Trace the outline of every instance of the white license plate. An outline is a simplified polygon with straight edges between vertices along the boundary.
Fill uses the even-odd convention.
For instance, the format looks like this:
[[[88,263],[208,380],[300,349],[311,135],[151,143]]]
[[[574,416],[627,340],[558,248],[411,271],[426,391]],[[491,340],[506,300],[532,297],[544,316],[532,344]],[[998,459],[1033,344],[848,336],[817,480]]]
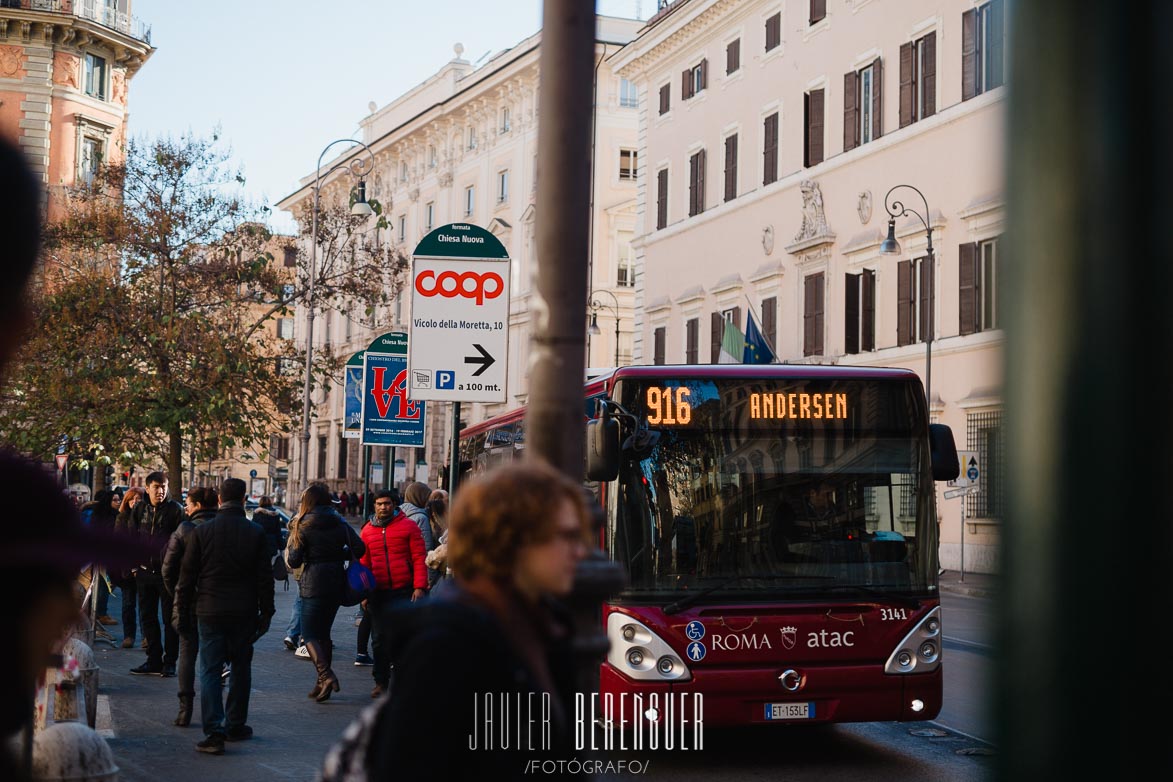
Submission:
[[[803,703],[767,703],[764,707],[765,720],[790,720],[813,719],[815,715],[815,705],[812,701]]]

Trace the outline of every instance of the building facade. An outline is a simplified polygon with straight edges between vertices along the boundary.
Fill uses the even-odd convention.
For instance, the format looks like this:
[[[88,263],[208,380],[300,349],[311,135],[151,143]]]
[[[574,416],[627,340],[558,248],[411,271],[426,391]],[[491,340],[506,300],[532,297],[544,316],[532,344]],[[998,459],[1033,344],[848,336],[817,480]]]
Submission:
[[[129,82],[153,52],[150,42],[150,29],[131,15],[130,0],[12,0],[0,4],[0,136],[20,145],[49,189],[48,217],[55,220],[62,189],[92,177],[100,164],[122,158],[127,136]]]
[[[511,256],[510,307],[507,401],[501,405],[465,404],[461,418],[467,425],[524,404],[528,396],[528,369],[535,262],[536,172],[540,34],[535,34],[474,68],[457,43],[455,57],[428,80],[381,108],[371,105],[371,114],[361,121],[362,139],[374,155],[373,170],[367,174],[366,196],[379,200],[390,227],[373,231],[369,241],[387,243],[410,254],[419,240],[434,228],[452,222],[476,223],[500,238]],[[607,58],[632,39],[642,22],[601,16],[597,25],[596,111],[592,179],[590,300],[583,303],[592,311],[599,334],[592,336],[588,363],[595,367],[630,362],[633,328],[632,305],[635,277],[633,242],[636,223],[636,88],[614,74]],[[308,475],[337,489],[362,489],[362,453],[356,441],[342,438],[344,394],[337,384],[316,395]],[[427,403],[425,448],[373,448],[372,460],[384,486],[417,479],[436,485],[448,460],[452,405]],[[372,314],[326,311],[315,314],[315,347],[350,354],[365,349],[374,337],[388,331],[410,332],[410,288]],[[304,204],[312,201],[316,172],[302,179],[300,188],[277,205],[300,216]],[[320,199],[345,199],[355,181],[342,170],[324,179]],[[357,147],[322,165],[322,171],[366,153]],[[297,322],[297,338],[304,341],[304,312]]]
[[[749,311],[782,362],[909,367],[924,376],[931,363],[931,418],[952,427],[959,448],[977,452],[981,466],[978,491],[962,499],[938,499],[943,567],[960,567],[963,541],[966,569],[993,572],[1003,503],[1002,370],[1003,337],[998,310],[999,237],[1004,225],[1002,151],[1005,70],[1005,1],[945,0],[678,0],[663,6],[631,43],[609,59],[615,72],[638,86],[639,114],[634,362],[639,363],[716,363],[725,320],[745,330]],[[924,225],[912,213],[895,219],[901,255],[880,255],[892,198],[919,212],[932,227],[932,258]]]

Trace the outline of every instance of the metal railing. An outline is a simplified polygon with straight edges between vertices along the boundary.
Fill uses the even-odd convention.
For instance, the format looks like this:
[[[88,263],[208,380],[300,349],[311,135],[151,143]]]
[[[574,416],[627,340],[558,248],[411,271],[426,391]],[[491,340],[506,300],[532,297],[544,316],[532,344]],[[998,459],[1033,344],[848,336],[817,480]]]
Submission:
[[[151,40],[151,28],[140,20],[127,13],[118,10],[117,5],[106,0],[0,0],[0,8],[14,8],[25,10],[52,13],[66,14],[86,19],[149,44]]]

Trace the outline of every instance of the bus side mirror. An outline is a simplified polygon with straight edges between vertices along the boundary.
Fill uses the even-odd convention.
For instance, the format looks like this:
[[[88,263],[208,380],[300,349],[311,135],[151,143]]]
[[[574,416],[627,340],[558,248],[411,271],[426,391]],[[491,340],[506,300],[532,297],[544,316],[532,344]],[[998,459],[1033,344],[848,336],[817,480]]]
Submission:
[[[587,422],[587,479],[593,481],[612,481],[618,477],[620,456],[620,433],[619,422],[604,412],[599,418]]]
[[[952,432],[949,426],[941,424],[929,424],[930,453],[934,481],[947,481],[954,480],[960,475],[960,469],[958,457]]]

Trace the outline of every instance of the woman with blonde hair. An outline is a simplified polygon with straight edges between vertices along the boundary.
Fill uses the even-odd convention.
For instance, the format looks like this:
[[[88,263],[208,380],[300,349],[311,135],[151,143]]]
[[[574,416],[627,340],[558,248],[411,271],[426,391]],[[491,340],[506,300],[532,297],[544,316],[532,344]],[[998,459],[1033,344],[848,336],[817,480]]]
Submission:
[[[356,560],[365,553],[365,546],[355,531],[335,510],[329,489],[321,484],[311,484],[303,493],[297,516],[291,521],[287,547],[287,563],[294,568],[302,568],[298,586],[302,602],[301,627],[306,647],[317,671],[317,682],[308,696],[322,703],[341,688],[332,667],[333,646],[330,631],[347,589],[346,563],[352,559]]]
[[[531,723],[523,713],[515,723],[498,726],[515,747],[532,746],[546,757],[572,757],[573,690],[569,619],[555,601],[571,592],[577,564],[585,556],[591,531],[582,486],[542,462],[510,464],[462,484],[451,509],[448,548],[454,579],[444,582],[429,599],[398,611],[391,647],[395,673],[390,696],[368,711],[327,757],[323,777],[326,781],[404,777],[519,779],[527,762],[542,756],[480,745],[477,708],[485,709],[485,694],[492,694],[490,709],[517,703],[540,703]],[[461,726],[454,730],[419,730],[419,726],[451,725]],[[488,717],[484,710],[478,712],[481,726]]]

